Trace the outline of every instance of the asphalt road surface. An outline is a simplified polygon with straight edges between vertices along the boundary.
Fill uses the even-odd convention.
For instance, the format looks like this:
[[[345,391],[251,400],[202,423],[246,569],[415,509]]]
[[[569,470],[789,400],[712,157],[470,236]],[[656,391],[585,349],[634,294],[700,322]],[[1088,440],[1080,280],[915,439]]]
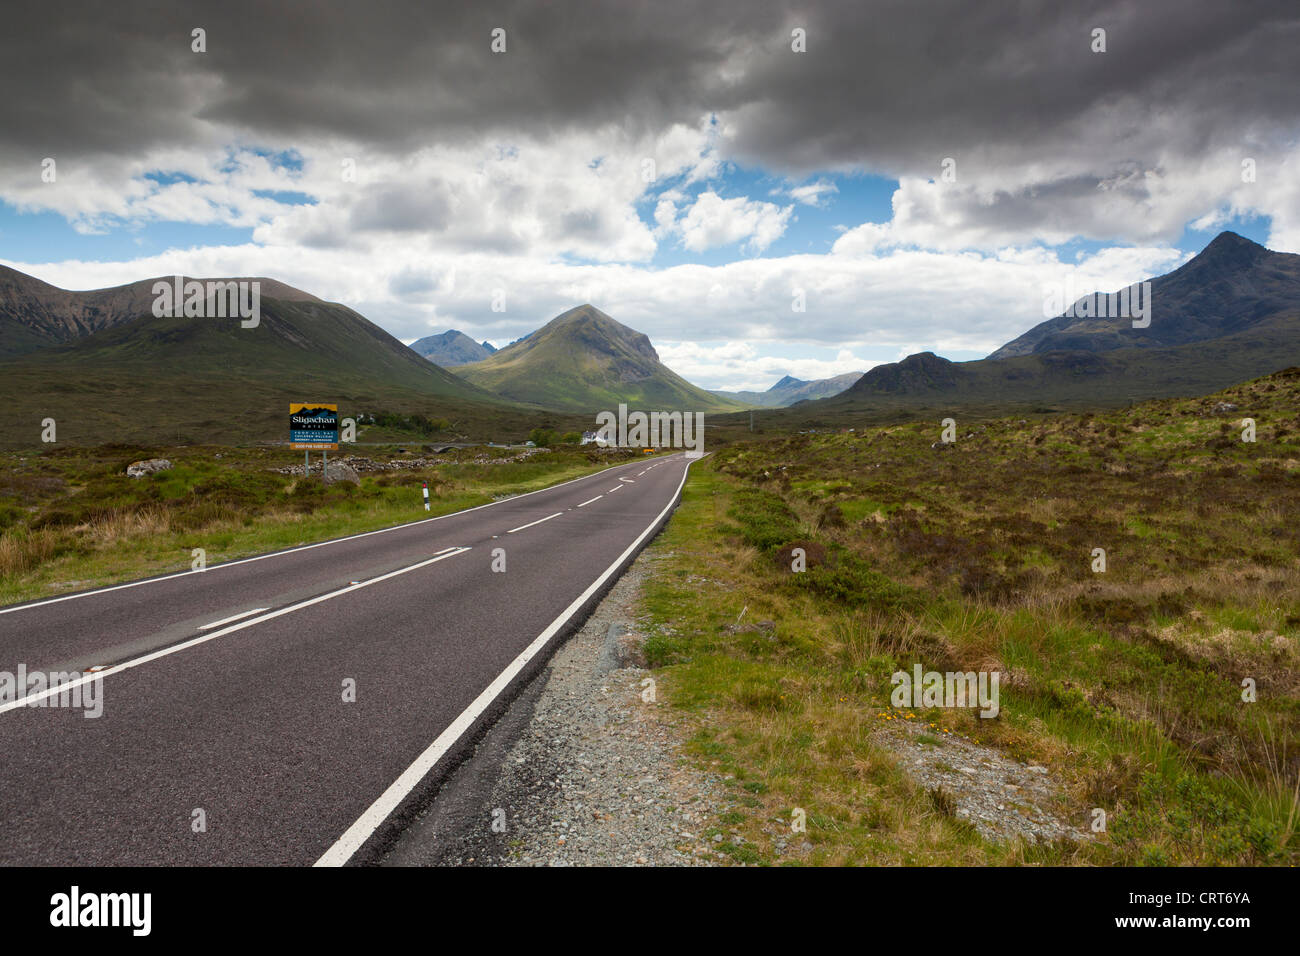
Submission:
[[[65,685],[53,697],[25,684],[26,696],[0,704],[0,864],[128,865],[221,864],[335,865],[370,862],[436,788],[437,780],[562,637],[576,625],[667,518],[680,492],[689,462],[680,455],[632,462],[542,491],[396,528],[84,593],[0,608],[0,674],[80,672],[81,686]]]

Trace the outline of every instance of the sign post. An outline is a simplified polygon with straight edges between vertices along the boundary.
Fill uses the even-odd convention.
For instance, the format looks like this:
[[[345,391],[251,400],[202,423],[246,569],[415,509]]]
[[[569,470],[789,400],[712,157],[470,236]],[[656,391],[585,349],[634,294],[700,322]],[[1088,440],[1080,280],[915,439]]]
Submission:
[[[309,460],[310,450],[317,449],[322,450],[322,480],[327,475],[328,450],[337,450],[339,438],[337,405],[326,403],[290,403],[290,442],[292,450],[304,450],[304,477],[310,474]]]

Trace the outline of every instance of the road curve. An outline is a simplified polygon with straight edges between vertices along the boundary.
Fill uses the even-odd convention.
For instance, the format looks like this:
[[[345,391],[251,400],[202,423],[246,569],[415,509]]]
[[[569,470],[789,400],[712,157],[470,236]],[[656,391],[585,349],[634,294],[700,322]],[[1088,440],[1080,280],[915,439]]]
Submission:
[[[438,518],[127,585],[0,608],[0,674],[81,671],[82,694],[98,690],[99,717],[38,691],[0,705],[0,752],[5,753],[0,800],[0,863],[12,865],[338,865],[372,860],[474,736],[594,603],[668,517],[684,483],[689,461],[680,455],[628,463],[554,487]]]

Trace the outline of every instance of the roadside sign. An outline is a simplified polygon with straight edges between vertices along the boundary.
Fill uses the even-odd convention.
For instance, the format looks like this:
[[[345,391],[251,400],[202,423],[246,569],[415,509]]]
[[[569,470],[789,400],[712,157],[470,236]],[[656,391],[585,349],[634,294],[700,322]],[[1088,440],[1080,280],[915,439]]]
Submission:
[[[290,403],[290,430],[291,448],[297,450],[337,450],[339,441],[338,418],[338,408],[336,404],[320,403]]]

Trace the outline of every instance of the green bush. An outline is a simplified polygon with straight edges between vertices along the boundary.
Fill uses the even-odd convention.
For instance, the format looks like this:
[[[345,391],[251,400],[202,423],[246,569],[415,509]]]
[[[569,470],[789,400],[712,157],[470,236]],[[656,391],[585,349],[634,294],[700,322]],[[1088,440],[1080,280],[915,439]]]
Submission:
[[[922,603],[920,596],[915,590],[900,584],[873,569],[861,558],[851,552],[838,551],[827,564],[809,568],[806,572],[792,576],[794,582],[800,586],[853,608],[869,607],[885,611],[918,610]]]
[[[766,491],[747,488],[735,492],[728,515],[738,521],[742,537],[746,543],[764,552],[771,551],[799,536],[800,530],[798,520],[780,496]]]

